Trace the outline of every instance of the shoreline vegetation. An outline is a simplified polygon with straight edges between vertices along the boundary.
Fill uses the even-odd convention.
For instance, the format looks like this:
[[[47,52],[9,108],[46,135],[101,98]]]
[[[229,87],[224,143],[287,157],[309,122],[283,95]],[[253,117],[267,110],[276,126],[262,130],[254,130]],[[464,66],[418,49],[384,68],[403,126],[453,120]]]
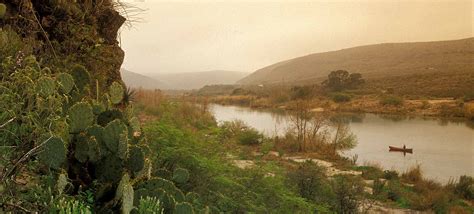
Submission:
[[[219,193],[235,202],[234,206],[247,206],[233,209],[257,212],[289,212],[288,207],[292,207],[291,212],[302,213],[311,213],[315,210],[322,213],[408,212],[413,211],[444,213],[470,213],[474,211],[472,194],[474,190],[472,177],[464,176],[444,184],[423,177],[420,167],[416,166],[405,172],[400,172],[382,169],[378,164],[366,163],[360,166],[356,165],[357,156],[349,158],[341,156],[338,151],[350,149],[357,143],[349,129],[337,118],[321,117],[310,119],[313,114],[307,106],[308,102],[297,102],[292,119],[293,128],[285,136],[269,138],[239,121],[228,121],[218,125],[208,110],[208,102],[197,100],[191,101],[186,98],[168,97],[157,91],[137,90],[138,115],[152,143],[157,137],[174,151],[186,150],[186,154],[168,154],[168,159],[164,158],[162,162],[177,162],[188,155],[198,159],[196,163],[207,164],[198,166],[188,163],[188,167],[201,169],[196,171],[191,170],[191,174],[211,173],[207,170],[216,170],[217,165],[227,165],[227,170],[212,173],[218,175],[218,178],[206,181],[209,188],[217,186],[228,185]],[[226,189],[239,189],[238,193],[229,194]],[[173,133],[175,144],[170,142],[167,136]],[[165,131],[173,127],[180,131],[176,133]],[[328,134],[328,129],[337,130],[335,135]],[[181,140],[176,138],[192,139],[192,143]],[[244,195],[254,195],[251,199]],[[252,183],[244,182],[250,178]],[[166,149],[164,144],[161,149]]]
[[[343,112],[366,113],[393,114],[399,115],[462,118],[474,120],[474,88],[472,83],[474,79],[472,72],[460,72],[451,74],[445,73],[409,75],[402,77],[389,77],[365,80],[360,74],[340,70],[331,72],[326,80],[320,80],[320,83],[309,83],[297,85],[286,84],[236,85],[214,85],[204,87],[197,91],[188,94],[189,99],[199,99],[209,102],[224,105],[234,105],[254,108],[291,110],[297,101],[302,100],[309,102],[310,108],[316,112]],[[356,80],[351,79],[353,75],[358,75]]]

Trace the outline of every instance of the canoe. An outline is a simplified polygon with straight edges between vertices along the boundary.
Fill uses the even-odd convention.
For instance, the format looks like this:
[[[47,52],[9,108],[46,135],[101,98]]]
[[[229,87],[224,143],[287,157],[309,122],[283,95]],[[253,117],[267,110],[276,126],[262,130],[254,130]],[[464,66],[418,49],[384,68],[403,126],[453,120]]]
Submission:
[[[408,153],[413,153],[413,149],[411,148],[402,148],[391,146],[389,146],[389,151],[401,152]]]

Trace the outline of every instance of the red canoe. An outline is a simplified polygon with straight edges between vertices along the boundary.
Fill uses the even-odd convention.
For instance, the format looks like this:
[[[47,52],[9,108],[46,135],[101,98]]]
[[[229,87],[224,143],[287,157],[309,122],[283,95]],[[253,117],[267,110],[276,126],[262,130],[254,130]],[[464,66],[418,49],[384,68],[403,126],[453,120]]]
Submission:
[[[409,153],[413,153],[413,149],[409,148],[402,148],[391,146],[389,146],[389,151],[400,152]]]

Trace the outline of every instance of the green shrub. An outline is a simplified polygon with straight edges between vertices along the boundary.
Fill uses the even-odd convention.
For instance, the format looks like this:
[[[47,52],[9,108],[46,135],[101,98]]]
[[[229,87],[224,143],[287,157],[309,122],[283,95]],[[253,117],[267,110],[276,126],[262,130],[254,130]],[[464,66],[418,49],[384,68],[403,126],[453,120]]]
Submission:
[[[384,176],[383,176],[385,179],[390,180],[398,179],[399,175],[397,171],[393,170],[385,170],[384,172]]]
[[[288,180],[289,184],[295,186],[301,197],[305,198],[311,201],[322,204],[332,205],[335,197],[328,180],[327,181],[326,176],[322,167],[318,166],[312,162],[308,161],[303,163],[295,169],[288,172]]]
[[[334,93],[332,96],[332,100],[337,103],[347,102],[351,100],[351,96],[347,94],[343,93]]]
[[[161,205],[161,203],[159,199],[155,197],[150,197],[146,196],[148,197],[141,198],[139,202],[139,206],[136,208],[138,213],[139,214],[158,214],[163,213],[163,209]]]
[[[399,106],[403,105],[404,101],[402,97],[395,96],[391,95],[387,96],[385,96],[380,99],[380,103],[383,105],[398,106]]]
[[[238,137],[239,143],[245,145],[255,145],[260,144],[262,143],[264,138],[263,135],[256,130],[251,128],[250,128],[241,132]]]
[[[458,182],[455,186],[455,188],[454,192],[458,195],[465,199],[469,200],[473,200],[474,198],[474,181],[473,177],[464,175],[462,176],[461,176]]]
[[[336,198],[335,205],[335,211],[338,213],[357,213],[359,210],[359,206],[360,206],[364,191],[362,182],[361,182],[360,178],[349,176],[336,176],[333,181],[333,187]]]

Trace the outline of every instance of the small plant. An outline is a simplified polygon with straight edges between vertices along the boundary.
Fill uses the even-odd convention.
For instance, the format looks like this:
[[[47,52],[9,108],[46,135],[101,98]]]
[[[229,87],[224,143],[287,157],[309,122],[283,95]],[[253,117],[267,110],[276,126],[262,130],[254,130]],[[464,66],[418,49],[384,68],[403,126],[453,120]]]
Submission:
[[[397,171],[393,170],[385,170],[384,173],[384,179],[391,180],[393,180],[398,179],[399,175]]]
[[[150,197],[146,196],[148,197],[141,198],[137,209],[138,214],[162,214],[164,211],[161,205],[161,203],[159,199],[155,197]]]
[[[423,180],[422,175],[421,167],[418,165],[416,166],[409,169],[409,170],[402,174],[402,178],[406,181],[412,183],[417,183]]]
[[[384,105],[397,106],[402,106],[404,101],[403,98],[397,96],[392,95],[381,97],[380,104]]]
[[[49,211],[50,213],[67,214],[92,214],[92,211],[90,207],[82,202],[77,200],[68,200],[64,198],[61,198],[60,200],[53,204]]]
[[[332,100],[337,103],[348,102],[351,100],[351,96],[347,94],[343,93],[336,93],[332,95]]]
[[[262,143],[264,137],[263,136],[263,135],[256,130],[251,128],[248,129],[243,131],[239,134],[238,140],[239,138],[239,143],[245,145],[256,145]]]
[[[473,177],[467,176],[465,175],[460,177],[458,183],[455,184],[455,190],[454,188],[455,193],[467,200],[473,200],[474,198],[474,181]]]

